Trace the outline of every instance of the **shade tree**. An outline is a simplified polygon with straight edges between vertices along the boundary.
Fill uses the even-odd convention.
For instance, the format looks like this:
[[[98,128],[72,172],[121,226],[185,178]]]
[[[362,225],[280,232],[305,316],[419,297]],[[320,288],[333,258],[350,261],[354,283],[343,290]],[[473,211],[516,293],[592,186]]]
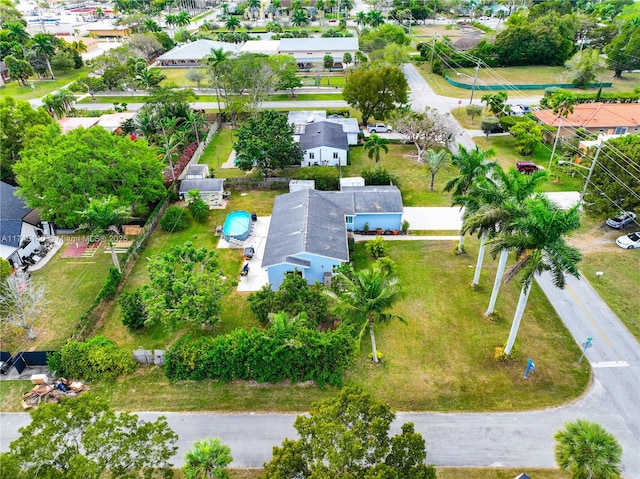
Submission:
[[[44,286],[35,283],[31,280],[22,275],[18,275],[14,274],[2,280],[0,287],[0,322],[23,330],[26,333],[29,340],[35,339],[36,335],[33,329],[36,321],[45,309],[46,305],[46,290]]]

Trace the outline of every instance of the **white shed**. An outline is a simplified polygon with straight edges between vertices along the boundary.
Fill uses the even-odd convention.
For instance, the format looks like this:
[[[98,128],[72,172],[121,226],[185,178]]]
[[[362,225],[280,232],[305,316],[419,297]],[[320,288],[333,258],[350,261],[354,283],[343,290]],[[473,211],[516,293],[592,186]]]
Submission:
[[[304,190],[315,190],[315,180],[298,180],[294,179],[290,180],[289,187],[290,192],[294,192]]]
[[[340,188],[341,190],[346,187],[363,187],[365,186],[365,182],[364,178],[360,177],[343,177],[345,178],[340,178]]]

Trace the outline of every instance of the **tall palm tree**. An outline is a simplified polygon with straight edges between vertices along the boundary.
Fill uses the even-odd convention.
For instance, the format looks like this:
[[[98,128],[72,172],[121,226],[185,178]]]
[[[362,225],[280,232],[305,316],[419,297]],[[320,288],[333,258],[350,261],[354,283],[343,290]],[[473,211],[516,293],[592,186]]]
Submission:
[[[33,36],[31,40],[31,48],[36,55],[44,59],[47,65],[52,80],[56,78],[55,77],[50,62],[50,58],[55,54],[56,48],[55,36],[50,34],[38,33]]]
[[[45,110],[53,117],[58,119],[63,117],[73,109],[73,105],[75,102],[75,96],[67,90],[60,90],[46,96],[42,100]]]
[[[352,322],[356,328],[359,328],[360,339],[368,325],[372,348],[372,355],[374,363],[378,362],[374,329],[375,323],[382,323],[386,324],[395,319],[405,322],[402,318],[387,311],[403,297],[404,291],[398,282],[398,278],[386,269],[375,265],[370,268],[349,274],[339,273],[337,281],[342,291],[338,296],[331,292],[326,293],[337,300],[335,312],[346,321]]]
[[[442,169],[447,169],[451,164],[451,159],[449,153],[445,150],[436,151],[432,149],[428,149],[426,152],[425,163],[427,170],[430,174],[430,191],[434,190],[435,175]]]
[[[451,161],[453,165],[459,168],[460,174],[447,182],[444,187],[444,191],[453,193],[454,198],[464,196],[469,189],[476,178],[486,176],[491,170],[497,166],[496,162],[487,161],[495,154],[493,150],[482,150],[477,146],[472,150],[468,150],[461,145],[459,145],[458,153],[452,156]],[[458,248],[459,253],[463,251],[464,233],[461,231],[460,240]]]
[[[218,105],[218,112],[222,111],[221,107],[220,96],[221,91],[220,88],[220,81],[219,77],[221,65],[229,59],[230,53],[231,52],[225,51],[221,48],[216,49],[212,49],[210,54],[205,57],[205,61],[209,66],[209,70],[212,76],[212,82],[214,85],[216,92],[216,98]]]
[[[566,273],[579,277],[577,265],[581,258],[580,252],[565,242],[564,235],[579,227],[579,219],[578,206],[566,211],[561,210],[540,194],[521,203],[512,214],[512,221],[504,231],[500,231],[492,240],[492,253],[496,254],[503,249],[515,250],[517,261],[507,273],[505,282],[508,282],[520,273],[522,288],[504,353],[509,356],[513,347],[535,275],[547,271],[551,272],[554,286],[564,288]]]
[[[463,224],[463,231],[471,233],[478,231],[481,236],[481,240],[474,277],[472,285],[478,285],[488,236],[504,230],[510,225],[512,219],[510,214],[513,210],[512,204],[518,205],[534,194],[537,187],[548,178],[545,171],[538,171],[528,175],[523,175],[514,168],[505,171],[498,167],[493,169],[489,176],[477,178],[468,193],[462,197],[457,198],[456,203],[465,205],[465,216]],[[500,262],[494,285],[495,298],[492,290],[492,304],[487,315],[493,313],[493,309],[506,264],[506,257],[509,251],[501,251],[501,260],[505,256],[505,260]]]
[[[87,45],[81,40],[77,40],[79,41],[75,41],[71,42],[71,48],[74,50],[79,53],[85,53],[89,50],[88,49]]]
[[[186,119],[191,128],[193,128],[193,132],[197,143],[200,143],[200,128],[206,124],[206,119],[202,113],[190,110]]]
[[[143,31],[148,32],[159,32],[163,30],[160,26],[153,18],[148,17],[144,19],[142,26]]]
[[[235,32],[235,31],[240,25],[240,21],[236,16],[230,15],[232,16],[229,16],[225,24],[225,27],[231,32]]]
[[[616,438],[599,424],[580,419],[566,424],[564,430],[557,431],[554,437],[556,441],[555,450],[555,459],[561,470],[568,471],[572,479],[618,479],[621,475],[620,464],[622,449]]]
[[[364,11],[360,11],[356,13],[356,24],[360,27],[361,27],[367,24],[367,17],[365,12]]]
[[[251,18],[254,22],[260,11],[260,7],[261,3],[260,0],[247,0],[247,7],[251,15]]]
[[[546,99],[543,106],[550,108],[558,115],[558,128],[554,142],[548,168],[550,171],[557,146],[558,140],[560,136],[563,119],[566,119],[569,114],[573,113],[573,107],[576,101],[576,97],[572,92],[564,91],[559,91]]]
[[[299,27],[309,24],[309,19],[305,10],[301,9],[296,9],[291,16],[291,22],[294,26]]]
[[[375,28],[385,23],[384,21],[384,17],[382,16],[382,12],[378,10],[370,10],[367,15],[367,24],[374,28]]]
[[[22,24],[18,22],[12,22],[4,24],[4,29],[7,30],[7,36],[9,40],[17,42],[23,46],[27,44],[30,39],[30,35]]]
[[[380,152],[381,150],[388,154],[388,146],[389,140],[384,138],[379,137],[377,134],[373,133],[369,137],[364,144],[364,150],[368,152],[369,159],[375,159],[375,169],[377,170],[380,157]]]
[[[185,475],[188,479],[210,479],[228,477],[225,469],[233,460],[229,446],[222,444],[219,438],[205,438],[200,440],[196,440],[192,449],[185,454],[185,464],[183,468]]]
[[[191,21],[191,17],[187,11],[183,10],[176,14],[176,25],[178,26],[185,27],[189,25]]]

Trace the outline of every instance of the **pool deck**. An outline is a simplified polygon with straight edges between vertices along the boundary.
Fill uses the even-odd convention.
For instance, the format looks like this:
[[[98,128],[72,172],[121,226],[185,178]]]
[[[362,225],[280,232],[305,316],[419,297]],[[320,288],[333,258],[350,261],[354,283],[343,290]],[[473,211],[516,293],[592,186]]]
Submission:
[[[248,275],[243,277],[239,276],[239,280],[237,290],[240,292],[251,292],[260,290],[264,284],[268,284],[268,277],[267,270],[261,267],[264,254],[267,236],[271,219],[271,216],[258,216],[257,221],[253,222],[253,227],[250,235],[243,243],[244,247],[253,247],[255,251],[252,259],[248,261],[249,265],[249,271]],[[232,248],[222,236],[218,244],[218,248]],[[242,249],[238,249],[238,254],[242,255]]]

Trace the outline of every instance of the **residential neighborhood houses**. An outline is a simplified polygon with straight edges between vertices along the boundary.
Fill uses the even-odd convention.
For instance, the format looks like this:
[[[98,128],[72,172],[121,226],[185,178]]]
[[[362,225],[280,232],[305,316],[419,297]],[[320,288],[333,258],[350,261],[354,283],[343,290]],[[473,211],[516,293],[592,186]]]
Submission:
[[[3,3],[0,27],[0,469],[3,477],[170,477],[445,477],[640,478],[640,402],[640,311],[636,302],[640,203],[640,61],[637,56],[639,3],[606,1],[591,5],[549,0],[518,5],[439,2],[432,4],[337,2],[146,3],[117,1],[112,4]]]

